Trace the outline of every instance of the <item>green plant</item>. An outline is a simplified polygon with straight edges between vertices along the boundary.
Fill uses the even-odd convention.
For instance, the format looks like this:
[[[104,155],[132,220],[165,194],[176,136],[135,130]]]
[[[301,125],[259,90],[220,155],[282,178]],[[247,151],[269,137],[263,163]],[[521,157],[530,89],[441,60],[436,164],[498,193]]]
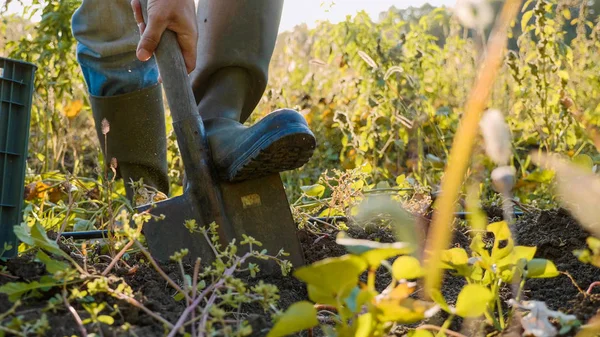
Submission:
[[[503,311],[501,295],[500,291],[505,286],[509,286],[517,281],[519,285],[514,295],[517,302],[520,300],[523,287],[527,279],[556,277],[560,274],[551,260],[534,258],[537,248],[533,247],[515,245],[509,227],[505,221],[488,224],[487,233],[493,234],[493,240],[486,242],[484,233],[477,233],[473,236],[469,252],[462,248],[454,248],[442,251],[441,259],[444,269],[448,269],[465,278],[469,286],[476,286],[480,295],[476,297],[482,299],[483,310],[476,315],[485,314],[489,324],[493,325],[498,331],[502,331],[506,328],[507,317]],[[439,292],[434,292],[432,297],[441,305],[443,309],[454,315]]]
[[[329,336],[383,336],[397,323],[415,323],[434,314],[437,306],[433,303],[415,299],[409,296],[416,290],[416,284],[405,280],[422,277],[422,269],[413,267],[418,266],[418,260],[408,255],[415,249],[409,244],[399,242],[387,244],[348,238],[341,233],[336,241],[347,248],[350,254],[335,258],[329,258],[298,269],[294,272],[294,276],[307,284],[309,299],[315,303],[301,302],[290,308],[277,322],[269,336],[274,337],[282,336],[319,325],[316,319],[317,311],[329,314],[335,326],[321,325],[321,329]],[[376,271],[382,265],[393,274],[392,280],[383,292],[379,292],[375,289]],[[360,281],[360,275],[367,272],[366,284]],[[385,260],[398,256],[391,265]]]

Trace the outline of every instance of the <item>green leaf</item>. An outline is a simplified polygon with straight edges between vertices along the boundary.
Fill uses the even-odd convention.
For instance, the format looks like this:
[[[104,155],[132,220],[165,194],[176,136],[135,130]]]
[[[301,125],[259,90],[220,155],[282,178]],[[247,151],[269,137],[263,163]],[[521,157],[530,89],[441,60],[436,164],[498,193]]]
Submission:
[[[326,305],[337,306],[338,304],[336,296],[337,294],[327,290],[323,289],[311,284],[307,285],[308,298],[315,303],[324,304]]]
[[[424,275],[424,271],[418,259],[414,257],[410,256],[401,256],[396,259],[392,265],[392,273],[395,279],[399,280],[402,279],[407,279],[407,280],[420,278]]]
[[[353,288],[349,295],[345,298],[344,302],[348,309],[353,313],[358,313],[362,309],[363,305],[372,300],[379,294],[375,291],[367,289],[361,289],[357,286],[357,287]],[[337,302],[331,305],[337,306]],[[316,303],[320,303],[327,304],[322,302],[314,302]]]
[[[23,282],[14,282],[8,283],[0,287],[0,293],[6,294],[11,302],[15,302],[24,295],[29,292],[39,290],[45,291],[57,285],[55,281],[50,278],[43,278],[39,281],[33,281],[29,283]]]
[[[594,165],[594,163],[593,159],[589,156],[585,154],[580,154],[572,158],[572,162],[581,168],[589,172],[592,172],[592,169]]]
[[[525,181],[543,183],[550,183],[554,177],[555,175],[553,171],[549,170],[537,170],[527,175],[524,179]]]
[[[464,318],[480,317],[487,309],[488,303],[493,299],[493,295],[489,289],[481,285],[475,284],[467,284],[461,291],[458,296],[456,306],[456,314]]]
[[[280,337],[285,336],[317,326],[319,323],[317,317],[317,312],[312,303],[305,301],[292,304],[278,320],[272,330],[267,335],[267,337]]]
[[[555,265],[552,261],[544,259],[533,259],[527,263],[527,271],[526,278],[550,278],[555,277],[559,275],[559,273]]]
[[[46,254],[42,251],[41,250],[37,253],[36,257],[45,265],[48,272],[52,274],[56,273],[58,271],[64,271],[68,269],[70,265],[64,262],[53,259]]]
[[[323,185],[317,184],[313,184],[315,185],[306,186],[302,186],[301,189],[307,196],[312,197],[318,198],[322,197],[325,191],[325,187]]]
[[[388,250],[389,256],[383,258],[388,258],[397,255],[413,253],[414,247],[409,243],[402,242],[386,243],[382,243],[374,241],[361,239],[348,238],[344,232],[339,232],[336,239],[336,243],[345,247],[348,252],[355,255],[361,255],[367,260],[370,256],[364,256],[364,253],[375,250]],[[399,253],[394,254],[392,253],[396,251]],[[374,255],[380,254],[378,253]]]
[[[75,218],[75,223],[73,227],[73,230],[78,232],[79,231],[88,231],[93,230],[95,229],[94,225],[91,221],[84,219]]]
[[[14,229],[15,235],[24,243],[28,245],[36,247],[41,248],[49,252],[66,258],[68,256],[65,252],[61,250],[56,242],[48,238],[45,231],[41,225],[37,221],[31,228],[29,233],[25,226],[15,226]]]
[[[294,276],[307,284],[315,286],[321,290],[330,293],[332,297],[336,294],[344,294],[352,289],[358,282],[359,275],[367,269],[367,264],[364,259],[353,255],[344,255],[346,256],[325,259],[312,264],[312,265],[300,267],[294,272]]]
[[[185,297],[185,295],[181,292],[177,292],[173,297],[174,300],[179,301],[183,300]]]
[[[106,315],[101,315],[97,317],[97,320],[102,323],[109,325],[112,325],[114,322],[114,318],[110,316]]]

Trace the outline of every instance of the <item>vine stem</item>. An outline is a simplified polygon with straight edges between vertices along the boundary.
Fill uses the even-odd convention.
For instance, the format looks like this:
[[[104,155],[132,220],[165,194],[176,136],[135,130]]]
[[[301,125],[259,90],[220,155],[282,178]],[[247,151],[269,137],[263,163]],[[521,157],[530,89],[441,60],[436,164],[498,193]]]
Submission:
[[[170,328],[172,328],[174,324],[172,324],[165,319],[159,315],[150,310],[142,304],[133,298],[124,294],[115,291],[109,288],[109,292],[119,299],[123,300],[132,305],[140,309],[146,313],[150,316],[154,318]]]
[[[416,330],[434,330],[440,332],[441,332],[443,328],[433,325],[426,324],[418,327]],[[458,337],[468,337],[460,333],[446,329],[444,329],[444,333],[451,336]]]
[[[0,326],[0,331],[3,331],[12,334],[16,336],[22,337],[26,337],[26,335],[18,331],[10,329],[11,328],[5,328],[7,327]]]
[[[185,321],[190,314],[210,292],[215,290],[221,287],[225,282],[226,277],[233,275],[238,265],[244,263],[246,259],[253,255],[250,253],[246,253],[243,257],[236,259],[235,263],[230,267],[224,271],[222,277],[215,283],[209,286],[196,298],[194,300],[184,311],[176,323],[172,328],[170,333],[169,333],[168,337],[172,337],[176,335],[179,329],[184,325]],[[201,328],[198,332],[202,333]]]
[[[102,276],[106,276],[112,269],[117,263],[125,253],[127,250],[131,248],[135,241],[134,242],[133,240],[128,242],[114,258],[112,258],[111,262],[101,274]]]
[[[479,129],[478,125],[503,61],[507,40],[507,33],[511,23],[519,11],[521,0],[506,0],[502,12],[490,38],[482,65],[473,88],[466,104],[463,117],[456,133],[442,183],[442,192],[436,203],[436,212],[433,218],[431,231],[426,244],[426,253],[425,268],[428,272],[425,281],[425,290],[430,295],[432,290],[438,289],[442,280],[441,253],[449,244],[454,219],[453,215],[458,197],[469,165],[470,159]]]
[[[176,290],[179,292],[183,293],[185,295],[186,299],[189,299],[189,295],[167,275],[158,265],[154,259],[148,251],[143,246],[139,241],[135,240],[134,241],[136,245],[148,259],[153,266],[156,271]]]
[[[66,306],[74,318],[83,337],[88,335],[86,330],[80,317],[76,310],[72,307],[68,301],[66,294],[66,289],[64,289],[62,295],[65,306]]]

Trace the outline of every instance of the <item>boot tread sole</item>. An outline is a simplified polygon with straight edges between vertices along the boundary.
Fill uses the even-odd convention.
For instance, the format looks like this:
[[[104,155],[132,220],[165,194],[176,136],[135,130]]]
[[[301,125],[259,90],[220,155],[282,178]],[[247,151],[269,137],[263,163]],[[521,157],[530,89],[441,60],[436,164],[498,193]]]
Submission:
[[[279,137],[272,141],[268,141],[252,151],[247,155],[240,158],[232,165],[226,174],[225,179],[232,182],[237,182],[245,180],[254,179],[299,168],[308,162],[312,156],[316,147],[316,141],[311,132],[307,128],[306,132],[298,132],[292,133]]]

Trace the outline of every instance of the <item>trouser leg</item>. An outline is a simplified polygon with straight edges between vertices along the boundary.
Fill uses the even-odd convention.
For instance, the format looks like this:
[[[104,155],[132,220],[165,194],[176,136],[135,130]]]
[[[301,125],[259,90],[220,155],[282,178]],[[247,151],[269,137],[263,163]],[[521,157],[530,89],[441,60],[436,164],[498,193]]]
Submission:
[[[147,62],[138,61],[135,53],[140,34],[128,0],[84,0],[72,19],[72,28],[74,36],[77,40],[77,55],[88,89],[97,131],[103,152],[105,137],[102,133],[101,123],[105,118],[110,125],[110,131],[107,135],[107,153],[104,153],[106,164],[114,157],[117,161],[119,175],[125,180],[128,198],[134,197],[128,182],[143,179],[145,183],[165,193],[169,190],[166,155],[166,134],[161,90],[157,83],[158,69],[153,59]]]

